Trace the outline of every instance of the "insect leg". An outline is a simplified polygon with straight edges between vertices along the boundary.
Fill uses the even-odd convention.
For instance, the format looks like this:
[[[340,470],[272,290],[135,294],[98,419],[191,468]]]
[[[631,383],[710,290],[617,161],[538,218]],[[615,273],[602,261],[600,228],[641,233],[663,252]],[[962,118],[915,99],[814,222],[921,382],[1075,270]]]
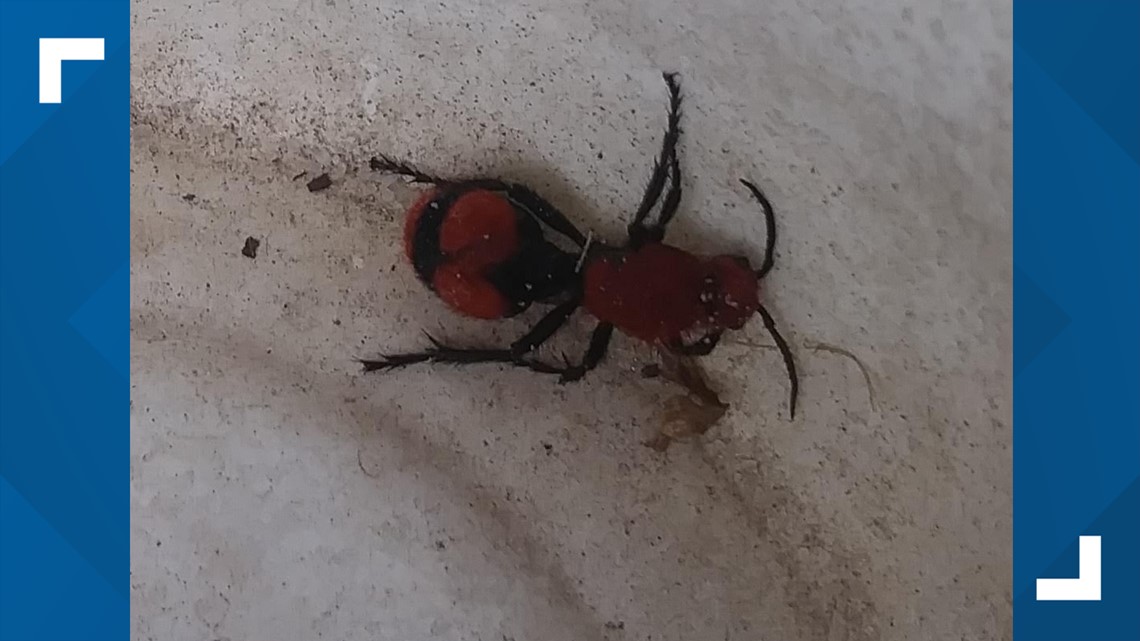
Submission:
[[[404,176],[412,178],[412,182],[441,185],[453,183],[458,181],[447,180],[421,171],[409,163],[397,160],[382,154],[372,157],[369,163],[370,168],[374,171]]]
[[[543,344],[564,325],[581,304],[577,299],[571,299],[558,306],[541,319],[529,332],[505,349],[459,348],[446,345],[428,336],[434,347],[418,352],[382,356],[378,359],[364,359],[360,361],[366,372],[392,369],[424,362],[456,364],[493,363],[513,364],[544,373],[562,373],[563,369],[525,358],[527,354]]]
[[[594,330],[586,353],[582,362],[578,365],[566,367],[561,373],[559,383],[565,383],[580,380],[589,371],[595,368],[603,359],[608,349],[613,332],[614,326],[608,323],[599,323]]]
[[[663,240],[668,225],[676,213],[679,206],[682,191],[679,160],[675,152],[670,161],[670,187],[666,195],[657,221],[643,230],[641,235],[649,242],[659,242]]]
[[[536,349],[552,337],[557,331],[563,327],[570,317],[580,306],[580,299],[572,298],[556,307],[548,313],[525,335],[511,344],[509,351],[516,356],[521,356]]]
[[[525,185],[514,183],[500,183],[500,187],[512,203],[526,211],[533,217],[570,240],[581,248],[586,242],[586,238],[574,224],[552,204]]]
[[[580,247],[585,244],[585,237],[568,218],[549,202],[525,185],[489,178],[446,179],[424,172],[407,162],[399,161],[385,155],[379,155],[372,158],[369,163],[372,170],[409,177],[413,182],[440,185],[459,185],[467,189],[482,189],[503,192],[512,203],[524,210],[537,220],[565,236]]]
[[[644,193],[642,201],[628,228],[631,244],[639,244],[644,238],[645,231],[644,220],[660,198],[671,166],[675,163],[676,146],[680,133],[679,123],[681,114],[680,110],[681,102],[680,88],[675,73],[664,73],[663,77],[668,87],[670,95],[668,122],[659,157],[655,161],[653,171]],[[675,179],[679,182],[679,177]]]
[[[535,360],[513,356],[509,350],[483,349],[470,349],[450,348],[441,344],[438,348],[434,348],[423,352],[384,356],[377,360],[363,359],[359,361],[363,366],[365,372],[383,371],[425,362],[461,365],[483,363],[496,363],[524,367],[540,373],[561,374],[563,368]]]

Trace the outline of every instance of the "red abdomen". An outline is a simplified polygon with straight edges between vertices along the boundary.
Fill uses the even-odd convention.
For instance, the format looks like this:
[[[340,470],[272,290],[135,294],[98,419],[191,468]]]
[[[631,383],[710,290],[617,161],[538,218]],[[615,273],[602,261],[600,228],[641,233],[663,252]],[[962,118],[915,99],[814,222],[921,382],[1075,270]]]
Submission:
[[[516,315],[537,301],[545,301],[564,292],[575,281],[577,256],[563,251],[545,239],[540,225],[533,215],[498,192],[479,188],[478,183],[454,183],[438,188],[420,198],[408,211],[404,236],[405,248],[419,278],[453,309],[465,315],[485,319],[495,319]]]
[[[407,211],[404,239],[406,252],[421,279],[447,304],[460,313],[477,318],[492,319],[511,315],[515,310],[508,298],[489,279],[494,270],[513,256],[519,247],[520,229],[515,209],[502,195],[491,191],[474,189],[458,192],[448,188],[440,188],[425,194]]]

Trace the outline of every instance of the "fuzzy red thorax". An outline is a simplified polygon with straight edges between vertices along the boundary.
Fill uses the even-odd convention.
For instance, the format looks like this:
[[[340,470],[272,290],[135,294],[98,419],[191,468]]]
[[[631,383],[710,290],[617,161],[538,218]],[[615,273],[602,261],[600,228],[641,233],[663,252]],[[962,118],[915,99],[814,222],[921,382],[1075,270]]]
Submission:
[[[584,307],[599,320],[610,323],[626,334],[650,343],[666,345],[690,344],[702,336],[726,329],[740,329],[759,306],[758,279],[745,258],[730,256],[701,257],[665,244],[652,243],[631,251],[612,251],[597,256],[586,265],[584,276]]]

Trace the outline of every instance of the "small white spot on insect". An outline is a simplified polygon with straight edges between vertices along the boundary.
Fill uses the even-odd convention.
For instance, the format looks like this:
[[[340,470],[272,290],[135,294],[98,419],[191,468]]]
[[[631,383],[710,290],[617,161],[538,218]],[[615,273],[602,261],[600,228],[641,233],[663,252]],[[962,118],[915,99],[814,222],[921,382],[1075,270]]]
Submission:
[[[429,204],[429,208],[435,210],[439,209],[439,203],[435,201],[433,201]]]
[[[701,341],[706,335],[704,330],[698,326],[694,326],[681,332],[681,339],[683,344],[688,345],[692,345]]]
[[[489,234],[484,234],[483,237],[484,240],[489,240],[490,236]]]
[[[700,294],[699,298],[701,303],[706,303],[710,302],[713,298],[713,294],[708,291],[704,291]]]
[[[533,289],[533,285],[530,283],[525,283],[524,285],[526,290],[529,291]]]

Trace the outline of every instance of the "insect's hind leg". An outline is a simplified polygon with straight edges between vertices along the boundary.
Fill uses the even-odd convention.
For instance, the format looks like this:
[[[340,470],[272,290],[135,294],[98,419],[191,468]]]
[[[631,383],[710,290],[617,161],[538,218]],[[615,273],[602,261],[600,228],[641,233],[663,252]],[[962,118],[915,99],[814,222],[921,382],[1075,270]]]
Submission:
[[[497,363],[524,367],[540,373],[561,374],[563,368],[532,359],[516,356],[508,349],[470,349],[449,347],[428,336],[435,347],[421,352],[382,356],[380,359],[363,359],[359,361],[363,366],[365,372],[383,371],[426,362],[459,365],[486,363]]]
[[[512,183],[493,178],[480,178],[446,179],[420,170],[410,163],[397,160],[382,154],[371,158],[369,165],[372,170],[411,178],[414,183],[432,184],[437,186],[460,185],[470,189],[481,189],[503,192],[512,203],[540,222],[566,237],[580,247],[584,246],[587,238],[567,217],[548,201],[527,186],[517,183]]]
[[[499,183],[500,187],[504,190],[508,199],[518,207],[526,211],[533,217],[553,230],[564,236],[580,247],[584,247],[586,243],[586,236],[560,211],[554,206],[527,186],[516,183]]]
[[[571,299],[554,308],[535,325],[529,332],[505,349],[459,348],[446,345],[427,335],[434,347],[418,352],[382,356],[378,359],[365,359],[359,360],[366,372],[387,370],[425,362],[454,364],[499,363],[526,367],[539,373],[561,374],[564,369],[527,358],[528,354],[542,345],[561,329],[580,305],[580,300]]]
[[[383,154],[371,158],[369,164],[370,170],[404,176],[412,178],[412,182],[439,185],[452,184],[459,181],[449,180],[421,171],[409,163],[396,160]]]

